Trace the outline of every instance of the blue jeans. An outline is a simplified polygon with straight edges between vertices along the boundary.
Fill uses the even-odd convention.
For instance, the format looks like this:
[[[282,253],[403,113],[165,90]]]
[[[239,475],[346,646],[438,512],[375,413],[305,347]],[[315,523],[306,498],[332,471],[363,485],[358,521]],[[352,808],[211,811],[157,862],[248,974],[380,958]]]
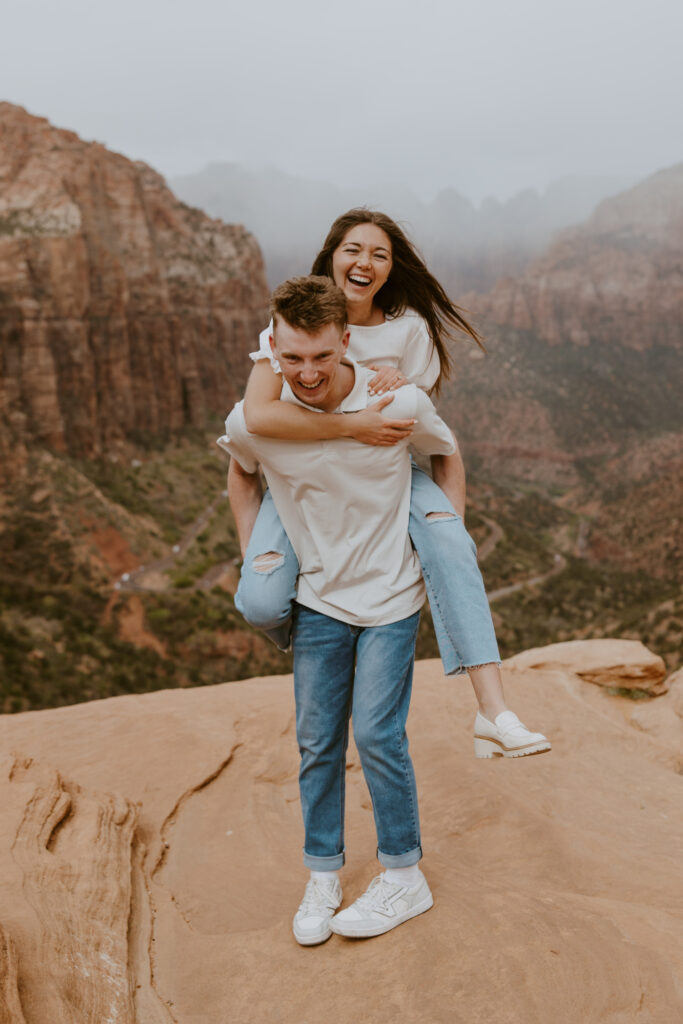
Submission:
[[[483,581],[477,563],[475,545],[464,524],[443,492],[424,471],[413,464],[409,530],[411,539],[420,560],[439,649],[446,675],[459,674],[469,667],[501,661]],[[249,623],[262,630],[284,651],[290,641],[292,605],[296,597],[298,561],[280,521],[270,494],[266,492],[245,555],[239,587],[235,599],[235,605]],[[268,567],[259,571],[253,565],[258,556],[269,552],[279,557]],[[426,518],[433,512],[446,514],[447,518]]]
[[[293,640],[297,738],[301,755],[299,785],[305,830],[304,865],[313,870],[336,870],[344,864],[344,819],[346,760],[350,717],[365,779],[371,796],[377,834],[379,862],[388,868],[415,865],[422,857],[416,785],[405,729],[411,694],[415,645],[420,613],[384,626],[357,628],[300,605],[295,606]]]

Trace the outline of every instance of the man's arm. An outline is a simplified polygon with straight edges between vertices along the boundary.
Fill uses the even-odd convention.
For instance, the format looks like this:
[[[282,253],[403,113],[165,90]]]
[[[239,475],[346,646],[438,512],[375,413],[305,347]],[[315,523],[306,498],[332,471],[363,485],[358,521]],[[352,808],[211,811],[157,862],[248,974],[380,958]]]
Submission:
[[[244,557],[260,506],[262,497],[262,490],[259,472],[249,473],[241,466],[237,460],[233,457],[230,462],[227,481],[228,494],[236,525],[241,552]]]
[[[456,441],[456,451],[451,455],[435,455],[431,456],[432,475],[435,482],[446,495],[458,514],[464,519],[466,502],[466,482],[464,465]]]

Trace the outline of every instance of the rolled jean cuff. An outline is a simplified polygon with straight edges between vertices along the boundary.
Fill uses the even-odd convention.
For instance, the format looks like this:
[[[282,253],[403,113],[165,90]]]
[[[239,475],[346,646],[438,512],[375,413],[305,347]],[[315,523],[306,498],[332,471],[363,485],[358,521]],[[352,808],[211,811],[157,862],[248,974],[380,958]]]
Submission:
[[[340,869],[345,864],[345,851],[333,856],[325,857],[308,855],[304,849],[303,858],[304,866],[310,870],[321,871],[332,871]]]
[[[422,858],[422,848],[419,846],[401,855],[391,855],[385,854],[378,849],[377,852],[377,857],[381,865],[388,868],[395,868],[408,867],[418,863]]]
[[[462,663],[453,668],[447,667],[444,661],[444,675],[449,676],[464,675],[468,673],[471,668],[479,668],[489,664],[493,664],[499,667],[502,665],[497,648],[495,657],[491,657],[468,665]]]

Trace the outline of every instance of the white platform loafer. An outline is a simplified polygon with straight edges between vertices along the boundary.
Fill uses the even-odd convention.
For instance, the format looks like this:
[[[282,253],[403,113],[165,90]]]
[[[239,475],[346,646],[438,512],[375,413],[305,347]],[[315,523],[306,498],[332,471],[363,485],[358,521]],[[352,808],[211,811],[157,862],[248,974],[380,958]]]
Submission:
[[[332,931],[343,936],[353,938],[364,938],[376,936],[384,933],[431,908],[433,904],[433,898],[425,878],[420,871],[419,881],[411,887],[387,881],[384,874],[375,877],[366,891],[349,907],[335,915],[331,922]]]
[[[543,734],[529,731],[513,711],[506,710],[496,717],[495,722],[491,722],[478,712],[475,720],[474,733],[474,751],[477,758],[510,757],[518,757],[545,752],[551,750],[551,744]]]
[[[330,923],[335,912],[342,902],[342,889],[338,879],[331,885],[321,881],[312,879],[307,883],[304,897],[293,919],[293,931],[296,941],[301,945],[316,945],[326,941],[332,934]]]

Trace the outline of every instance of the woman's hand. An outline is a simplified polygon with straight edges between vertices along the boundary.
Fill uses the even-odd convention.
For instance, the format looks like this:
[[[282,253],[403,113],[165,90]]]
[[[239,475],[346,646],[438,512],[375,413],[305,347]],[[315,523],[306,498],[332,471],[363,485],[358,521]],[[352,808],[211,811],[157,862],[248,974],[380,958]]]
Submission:
[[[403,386],[409,382],[405,376],[396,368],[389,366],[380,366],[368,365],[368,369],[374,370],[376,374],[369,383],[368,388],[369,394],[374,395],[375,394],[380,395],[387,391],[393,391]]]
[[[403,419],[391,420],[382,415],[380,410],[393,401],[393,395],[388,394],[364,410],[345,415],[349,435],[362,443],[378,446],[391,446],[410,436],[416,420],[412,419]]]

